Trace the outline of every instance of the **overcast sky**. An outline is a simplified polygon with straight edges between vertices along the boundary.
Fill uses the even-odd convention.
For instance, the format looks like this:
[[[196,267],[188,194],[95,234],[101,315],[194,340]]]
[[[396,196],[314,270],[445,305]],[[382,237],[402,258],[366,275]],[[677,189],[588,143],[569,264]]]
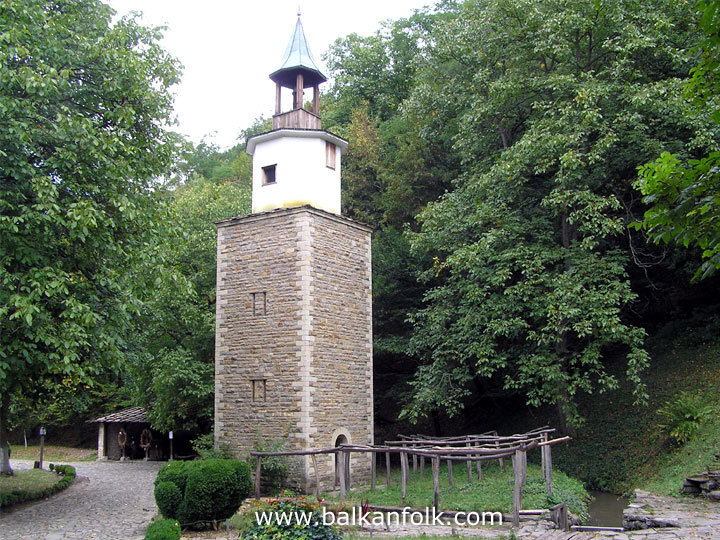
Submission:
[[[223,149],[235,145],[240,131],[261,115],[270,116],[274,111],[274,85],[267,76],[278,67],[297,20],[298,0],[106,0],[120,15],[133,11],[142,11],[145,24],[168,26],[162,45],[184,65],[182,81],[175,89],[175,108],[179,123],[179,130],[196,142],[207,136]],[[366,0],[362,2],[319,0],[302,0],[300,4],[303,25],[312,52],[321,69],[328,74],[321,57],[334,40],[354,32],[364,36],[374,33],[382,21],[410,16],[415,8],[435,3],[431,0]]]

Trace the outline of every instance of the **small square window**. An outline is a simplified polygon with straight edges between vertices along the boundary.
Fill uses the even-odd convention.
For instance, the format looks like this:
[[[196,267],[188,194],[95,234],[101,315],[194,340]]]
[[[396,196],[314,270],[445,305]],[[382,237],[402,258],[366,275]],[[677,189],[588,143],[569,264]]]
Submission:
[[[267,296],[266,292],[257,292],[255,293],[251,293],[251,297],[253,313],[253,316],[263,316],[267,314]]]
[[[336,167],[336,148],[335,144],[326,141],[326,166],[329,168],[334,170]]]
[[[263,185],[276,184],[276,165],[271,165],[269,166],[262,167],[263,173]]]
[[[251,379],[252,389],[252,402],[262,402],[266,401],[266,379]]]

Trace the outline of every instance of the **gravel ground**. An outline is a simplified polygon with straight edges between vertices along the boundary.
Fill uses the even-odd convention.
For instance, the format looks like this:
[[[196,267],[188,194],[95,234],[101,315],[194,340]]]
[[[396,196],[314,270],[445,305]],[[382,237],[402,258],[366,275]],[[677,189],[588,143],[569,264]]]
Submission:
[[[0,540],[58,540],[62,539],[85,540],[132,540],[144,538],[145,528],[157,511],[153,494],[153,483],[162,462],[104,462],[70,462],[76,468],[77,477],[70,487],[49,499],[24,504],[14,508],[0,510]],[[31,468],[33,463],[29,461],[12,460],[11,464],[15,470]]]

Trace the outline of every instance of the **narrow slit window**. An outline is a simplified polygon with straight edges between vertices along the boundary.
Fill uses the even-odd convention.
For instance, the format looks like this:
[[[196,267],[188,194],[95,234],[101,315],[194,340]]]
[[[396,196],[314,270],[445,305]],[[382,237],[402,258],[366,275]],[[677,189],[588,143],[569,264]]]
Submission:
[[[252,389],[252,402],[262,402],[266,401],[266,379],[251,379]]]
[[[335,144],[326,141],[326,166],[329,168],[334,170],[336,167],[336,148]]]
[[[276,165],[271,165],[269,166],[262,167],[263,173],[263,185],[276,184]]]
[[[267,311],[267,296],[266,292],[254,292],[256,293],[251,293],[252,309],[253,316],[262,316],[266,315]]]

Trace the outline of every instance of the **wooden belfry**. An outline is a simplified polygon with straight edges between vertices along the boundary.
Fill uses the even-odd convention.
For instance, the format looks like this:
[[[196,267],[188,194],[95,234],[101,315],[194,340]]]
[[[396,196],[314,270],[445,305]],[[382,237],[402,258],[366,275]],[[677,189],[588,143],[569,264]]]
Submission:
[[[313,114],[318,116],[319,100],[319,85],[327,80],[316,65],[308,45],[300,18],[300,14],[298,11],[298,19],[293,33],[284,55],[281,67],[269,76],[276,84],[276,98],[275,115],[282,114],[281,97],[281,91],[283,87],[293,90],[293,109],[303,109],[304,88],[313,87]]]

